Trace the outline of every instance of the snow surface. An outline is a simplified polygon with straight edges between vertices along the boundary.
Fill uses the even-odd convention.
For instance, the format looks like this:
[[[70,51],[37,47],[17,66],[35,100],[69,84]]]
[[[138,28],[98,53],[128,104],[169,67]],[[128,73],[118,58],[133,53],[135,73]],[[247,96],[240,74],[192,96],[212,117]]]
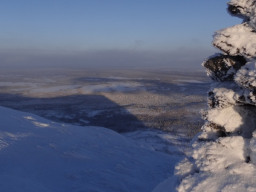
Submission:
[[[194,192],[215,192],[219,191],[226,192],[248,192],[248,191],[252,192],[256,191],[256,185],[255,181],[256,177],[256,169],[255,164],[246,162],[248,153],[250,153],[250,149],[248,147],[248,140],[247,140],[240,136],[236,136],[232,137],[220,138],[215,142],[197,142],[193,144],[194,150],[192,155],[195,161],[194,162],[187,159],[186,163],[182,162],[177,168],[177,175],[186,175],[186,177],[182,179],[180,186],[178,187],[178,191],[181,192],[193,191]],[[190,170],[190,172],[185,172],[186,169]]]
[[[238,131],[238,130],[241,126],[243,123],[243,119],[237,111],[235,107],[231,106],[223,109],[212,109],[208,111],[208,118],[207,118],[209,121],[221,126],[225,128],[227,132],[231,132]]]
[[[146,147],[141,147],[134,141],[111,130],[99,127],[82,127],[55,123],[31,114],[0,107],[0,191],[17,192],[66,192],[79,192],[83,191],[106,192],[150,192],[162,181],[173,175],[174,165],[181,159],[181,155],[169,155],[161,152],[157,152]],[[161,137],[167,137],[162,134]]]
[[[233,56],[238,55],[244,56],[249,58],[254,57],[256,56],[256,33],[254,33],[254,29],[247,23],[242,23],[244,24],[235,25],[235,26],[224,29],[217,32],[215,34],[213,42],[214,46],[218,47],[219,48],[223,51]]]
[[[205,136],[202,137],[203,133],[199,134],[193,143],[193,151],[187,154],[189,156],[184,159],[176,166],[175,175],[167,179],[158,185],[153,192],[172,192],[176,191],[181,192],[244,192],[256,192],[256,152],[255,148],[256,144],[256,130],[251,139],[246,139],[241,136],[221,137],[214,141],[201,141],[201,137],[205,139]],[[248,159],[249,155],[252,159]]]
[[[256,87],[256,71],[255,66],[256,62],[255,61],[253,62],[249,62],[243,67],[238,71],[235,77],[235,81],[242,87],[249,88],[247,89],[252,89]]]

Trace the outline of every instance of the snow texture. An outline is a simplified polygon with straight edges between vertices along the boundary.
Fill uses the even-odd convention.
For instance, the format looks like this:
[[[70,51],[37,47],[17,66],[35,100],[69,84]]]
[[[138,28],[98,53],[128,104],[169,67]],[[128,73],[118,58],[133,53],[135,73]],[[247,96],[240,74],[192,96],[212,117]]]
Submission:
[[[228,10],[231,15],[237,16],[243,18],[245,20],[249,20],[250,22],[255,24],[255,0],[232,0],[227,4],[229,5]]]
[[[206,120],[201,132],[193,139],[192,144],[193,149],[189,155],[177,165],[175,173],[180,183],[176,190],[180,192],[214,192],[218,191],[227,192],[256,192],[256,131],[256,71],[255,67],[256,63],[256,0],[230,0],[228,10],[231,15],[243,18],[243,23],[238,25],[221,30],[216,33],[214,37],[213,45],[223,51],[225,54],[219,54],[211,57],[202,64],[213,81],[211,88],[208,94],[208,103],[209,109],[202,112],[203,118]]]
[[[97,127],[82,127],[70,125],[54,123],[34,115],[0,107],[0,163],[1,167],[0,176],[0,191],[7,192],[70,192],[92,191],[97,192],[127,192],[131,191],[146,192],[151,191],[161,182],[173,174],[170,170],[174,170],[174,164],[180,160],[180,156],[173,156],[147,149],[139,146],[131,140],[115,132],[105,128]]]
[[[228,54],[233,56],[238,55],[243,56],[249,58],[256,57],[256,36],[255,29],[248,23],[244,23],[242,24],[236,25],[232,27],[221,30],[215,33],[213,43],[213,45]]]

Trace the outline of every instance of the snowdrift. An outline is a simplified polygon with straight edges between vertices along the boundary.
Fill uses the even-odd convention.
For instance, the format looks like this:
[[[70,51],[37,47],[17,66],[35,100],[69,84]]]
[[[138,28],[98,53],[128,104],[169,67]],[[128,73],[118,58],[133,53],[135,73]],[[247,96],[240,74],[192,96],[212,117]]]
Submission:
[[[174,167],[173,162],[179,161],[174,157],[166,154],[145,149],[138,146],[128,139],[111,130],[99,127],[83,127],[54,123],[34,115],[0,107],[0,191],[17,192],[75,192],[88,191],[103,192],[132,191],[147,192],[152,191],[157,184],[171,175]]]

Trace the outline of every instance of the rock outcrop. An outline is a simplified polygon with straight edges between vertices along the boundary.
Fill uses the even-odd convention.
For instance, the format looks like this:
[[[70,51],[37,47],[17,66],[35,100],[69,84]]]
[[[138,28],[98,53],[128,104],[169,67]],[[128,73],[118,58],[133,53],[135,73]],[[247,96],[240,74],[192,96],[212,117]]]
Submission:
[[[208,110],[202,113],[206,123],[202,128],[202,132],[197,135],[193,142],[193,150],[188,158],[179,164],[176,168],[176,172],[179,177],[181,182],[177,190],[181,192],[190,191],[235,191],[256,191],[256,185],[255,181],[256,175],[256,66],[256,0],[231,0],[228,4],[228,11],[232,16],[236,16],[243,19],[243,23],[216,32],[214,36],[213,45],[221,50],[222,54],[217,54],[209,58],[202,64],[206,69],[208,76],[213,80],[211,88],[208,94]]]

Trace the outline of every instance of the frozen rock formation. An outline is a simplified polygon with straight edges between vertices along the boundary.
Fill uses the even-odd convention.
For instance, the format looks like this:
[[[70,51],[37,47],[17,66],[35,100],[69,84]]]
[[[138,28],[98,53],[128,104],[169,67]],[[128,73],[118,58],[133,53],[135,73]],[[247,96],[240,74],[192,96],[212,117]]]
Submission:
[[[209,109],[202,114],[206,124],[202,127],[202,132],[197,135],[193,142],[193,150],[188,158],[181,162],[176,168],[176,174],[180,179],[180,184],[177,189],[179,192],[194,191],[198,192],[203,191],[213,192],[220,191],[256,191],[256,92],[256,0],[231,0],[228,4],[228,11],[232,16],[236,16],[243,19],[243,23],[216,32],[214,36],[213,45],[221,50],[223,53],[212,56],[202,64],[206,69],[208,76],[213,80],[211,88],[208,94],[208,103]]]

